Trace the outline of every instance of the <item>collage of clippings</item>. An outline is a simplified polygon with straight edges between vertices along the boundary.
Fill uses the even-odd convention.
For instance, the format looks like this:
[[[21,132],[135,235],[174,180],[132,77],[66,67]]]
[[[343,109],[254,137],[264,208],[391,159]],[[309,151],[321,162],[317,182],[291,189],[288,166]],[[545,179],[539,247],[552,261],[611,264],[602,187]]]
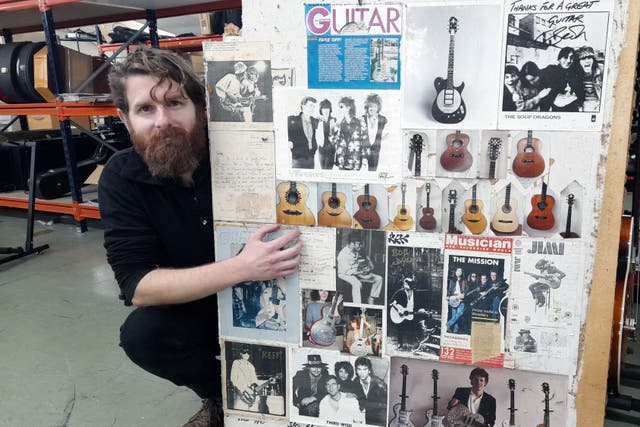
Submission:
[[[304,4],[304,22],[306,45],[306,77],[292,64],[271,64],[269,42],[204,43],[210,131],[217,261],[241,253],[248,236],[266,222],[282,224],[269,240],[292,228],[299,228],[304,242],[299,272],[286,278],[237,284],[219,293],[225,425],[354,426],[467,426],[564,424],[573,409],[571,389],[578,367],[580,332],[587,306],[590,236],[595,226],[592,210],[600,146],[613,1],[463,0],[386,5]]]

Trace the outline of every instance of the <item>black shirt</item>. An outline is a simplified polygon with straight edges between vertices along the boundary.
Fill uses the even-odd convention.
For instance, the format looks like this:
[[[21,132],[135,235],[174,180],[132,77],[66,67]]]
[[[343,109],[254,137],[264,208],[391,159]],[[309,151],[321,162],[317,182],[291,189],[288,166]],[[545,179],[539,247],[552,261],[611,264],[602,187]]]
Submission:
[[[124,296],[125,302],[130,304],[139,281],[150,271],[157,268],[184,268],[197,266],[214,261],[214,244],[210,163],[208,157],[204,158],[195,172],[193,186],[188,186],[178,179],[153,177],[141,157],[132,148],[116,153],[109,161],[102,172],[99,184],[99,201],[108,261]]]

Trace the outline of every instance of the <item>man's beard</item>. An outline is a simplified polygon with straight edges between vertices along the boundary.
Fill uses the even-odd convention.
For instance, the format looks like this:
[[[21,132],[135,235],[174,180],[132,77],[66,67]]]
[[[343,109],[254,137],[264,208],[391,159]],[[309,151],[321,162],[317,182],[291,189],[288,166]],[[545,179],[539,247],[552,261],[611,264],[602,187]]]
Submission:
[[[179,177],[191,181],[192,175],[202,159],[206,151],[206,140],[203,127],[198,121],[190,131],[177,127],[171,127],[159,130],[155,130],[149,135],[139,135],[134,132],[130,135],[135,150],[144,160],[153,176],[166,177]]]

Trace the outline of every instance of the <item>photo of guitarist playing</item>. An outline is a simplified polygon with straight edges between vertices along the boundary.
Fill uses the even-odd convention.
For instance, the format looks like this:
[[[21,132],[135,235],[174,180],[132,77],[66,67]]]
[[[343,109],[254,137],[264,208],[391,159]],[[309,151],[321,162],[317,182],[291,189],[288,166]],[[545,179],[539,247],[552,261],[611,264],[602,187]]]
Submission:
[[[215,121],[253,122],[253,115],[256,99],[264,99],[258,87],[259,72],[255,66],[248,67],[244,62],[236,62],[233,67],[234,73],[228,73],[218,80],[215,85],[215,91],[221,107],[220,114],[224,117],[215,117]]]
[[[489,381],[489,374],[482,368],[476,367],[471,372],[469,376],[471,387],[462,387],[456,388],[454,395],[447,405],[447,409],[451,412],[447,415],[447,420],[455,426],[494,427],[496,416],[496,399],[484,390]]]
[[[537,280],[529,286],[529,290],[531,291],[536,307],[542,307],[549,303],[544,294],[552,289],[556,289],[560,287],[561,281],[566,275],[563,271],[559,270],[551,261],[544,259],[540,259],[535,263],[535,268],[539,270],[540,274],[524,272]]]
[[[363,285],[367,284],[371,284],[370,292],[365,301],[369,304],[374,304],[375,299],[379,298],[382,290],[383,279],[380,275],[373,273],[374,267],[372,261],[364,252],[362,243],[356,234],[350,233],[348,237],[348,242],[346,246],[339,251],[336,260],[338,278],[348,283],[351,288],[351,299],[350,301],[345,298],[345,302],[361,303],[363,298],[362,291]]]
[[[240,349],[240,357],[233,361],[230,374],[230,380],[234,387],[235,393],[233,404],[233,409],[257,412],[264,412],[264,407],[261,409],[261,398],[256,394],[255,388],[266,383],[274,383],[274,378],[263,381],[258,380],[254,365],[249,361],[250,357],[250,347],[246,345]],[[266,406],[263,402],[262,406]]]

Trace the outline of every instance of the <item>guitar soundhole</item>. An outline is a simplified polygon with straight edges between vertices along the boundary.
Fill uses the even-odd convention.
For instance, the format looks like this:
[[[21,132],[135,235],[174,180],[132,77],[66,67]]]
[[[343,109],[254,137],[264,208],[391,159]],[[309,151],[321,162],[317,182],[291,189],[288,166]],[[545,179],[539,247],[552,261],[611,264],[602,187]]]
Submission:
[[[545,210],[547,206],[547,204],[543,202],[539,202],[538,204],[537,202],[537,206],[539,210]]]
[[[402,215],[406,215],[407,214],[407,210],[404,208],[403,207],[400,211],[400,212]]]
[[[340,202],[338,198],[330,197],[328,201],[329,206],[334,209],[340,206]]]
[[[461,140],[457,139],[453,141],[452,144],[454,148],[458,149],[463,146],[463,142]]]
[[[286,198],[287,202],[294,205],[298,203],[300,199],[300,194],[296,191],[289,191]]]
[[[523,151],[526,153],[531,153],[535,152],[535,148],[533,147],[532,147],[529,146],[525,147]]]
[[[510,206],[505,206],[507,205],[503,206],[502,211],[502,212],[506,213],[510,213],[512,210]]]
[[[477,213],[478,211],[478,210],[477,206],[471,206],[469,209],[470,212],[473,213]]]
[[[362,205],[365,210],[370,210],[371,208],[371,204],[367,202],[364,202]]]

